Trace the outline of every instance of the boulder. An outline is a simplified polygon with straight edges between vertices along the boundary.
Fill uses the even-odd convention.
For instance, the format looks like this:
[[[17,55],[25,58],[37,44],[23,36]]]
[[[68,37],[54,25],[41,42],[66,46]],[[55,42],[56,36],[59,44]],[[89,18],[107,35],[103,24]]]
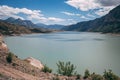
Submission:
[[[35,67],[40,68],[38,69],[42,69],[44,67],[42,63],[38,60],[31,57],[29,57],[26,59],[24,60],[28,62]]]

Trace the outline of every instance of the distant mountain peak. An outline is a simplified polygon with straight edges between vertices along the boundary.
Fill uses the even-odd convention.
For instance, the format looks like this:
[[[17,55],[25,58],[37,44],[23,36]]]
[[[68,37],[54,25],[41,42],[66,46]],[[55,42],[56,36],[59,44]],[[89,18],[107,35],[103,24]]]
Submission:
[[[19,19],[21,18],[16,19],[12,17],[9,17],[9,18],[5,20],[7,22],[19,25],[25,26],[30,28],[34,27],[38,27],[36,25],[29,20],[25,20]]]
[[[15,20],[23,20],[19,18],[17,19]]]
[[[14,21],[16,19],[12,17],[8,17],[10,18],[6,19],[6,21]]]

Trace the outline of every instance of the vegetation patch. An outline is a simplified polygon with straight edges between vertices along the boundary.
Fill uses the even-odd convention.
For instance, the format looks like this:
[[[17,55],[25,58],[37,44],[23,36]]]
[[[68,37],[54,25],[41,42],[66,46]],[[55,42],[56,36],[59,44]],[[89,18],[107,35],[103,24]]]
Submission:
[[[42,71],[46,73],[49,72],[47,73],[52,73],[52,69],[51,69],[47,66],[45,64],[43,69],[42,67]]]
[[[65,63],[60,61],[57,63],[58,69],[57,71],[59,75],[60,74],[66,76],[71,76],[75,74],[77,72],[75,71],[76,67],[72,64],[70,63],[72,62],[67,62]]]
[[[6,58],[6,59],[8,63],[12,63],[13,58],[13,54],[10,52]]]

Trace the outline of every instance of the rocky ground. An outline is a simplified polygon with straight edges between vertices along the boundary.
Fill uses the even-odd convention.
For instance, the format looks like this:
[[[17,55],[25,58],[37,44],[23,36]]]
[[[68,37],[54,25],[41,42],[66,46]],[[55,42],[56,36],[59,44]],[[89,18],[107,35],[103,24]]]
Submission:
[[[7,80],[11,79],[15,80],[13,79],[18,80],[52,80],[54,77],[54,75],[49,73],[45,73],[40,70],[40,69],[35,67],[31,65],[27,62],[23,60],[21,60],[15,56],[13,58],[13,62],[11,63],[7,63],[6,58],[6,57],[8,53],[0,53],[0,80]]]
[[[58,80],[57,78],[59,77],[59,80],[74,80],[76,79],[73,77],[71,77],[68,79],[68,77],[63,76],[57,76],[51,73],[45,73],[41,71],[41,69],[30,64],[31,63],[27,61],[29,60],[23,60],[19,59],[16,55],[12,54],[12,62],[10,63],[7,62],[6,58],[10,52],[6,52],[2,50],[0,52],[0,80]]]
[[[77,80],[75,79],[76,77],[59,76],[55,75],[51,73],[45,73],[40,70],[40,69],[29,64],[26,60],[22,60],[18,58],[14,55],[13,60],[13,62],[11,63],[7,63],[6,58],[6,56],[9,54],[7,53],[0,53],[0,80]]]

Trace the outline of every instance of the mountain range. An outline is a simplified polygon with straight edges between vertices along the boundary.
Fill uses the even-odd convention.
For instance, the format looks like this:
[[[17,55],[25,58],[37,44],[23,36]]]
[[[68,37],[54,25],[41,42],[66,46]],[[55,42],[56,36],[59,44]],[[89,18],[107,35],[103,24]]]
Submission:
[[[40,28],[35,25],[35,24],[28,20],[15,19],[11,17],[5,20],[0,20],[0,33],[2,33],[4,35],[18,35],[23,34],[38,33],[48,33],[53,31],[51,30],[43,28]]]
[[[79,22],[79,23],[67,26],[66,25],[63,29],[62,27],[62,30],[73,31],[88,31],[95,32],[110,33],[120,33],[120,5],[118,6],[112,10],[107,14],[104,16],[100,18],[98,18],[94,20]]]
[[[41,23],[34,24],[32,21],[28,20],[24,20],[20,19],[21,18],[16,19],[12,17],[7,18],[9,19],[4,20],[4,21],[15,24],[23,26],[30,28],[41,28],[48,29],[59,30],[64,27],[63,26],[63,25],[54,24],[52,25],[48,25]]]
[[[61,25],[46,25],[41,23],[35,24],[31,21],[29,20],[25,20],[19,19],[21,18],[16,19],[12,17],[7,18],[9,19],[4,20],[0,20],[0,33],[4,34],[5,35],[11,35],[18,34],[16,35],[20,34],[24,34],[28,33],[26,34],[31,33],[47,33],[51,32],[55,30],[59,30],[64,27]]]

